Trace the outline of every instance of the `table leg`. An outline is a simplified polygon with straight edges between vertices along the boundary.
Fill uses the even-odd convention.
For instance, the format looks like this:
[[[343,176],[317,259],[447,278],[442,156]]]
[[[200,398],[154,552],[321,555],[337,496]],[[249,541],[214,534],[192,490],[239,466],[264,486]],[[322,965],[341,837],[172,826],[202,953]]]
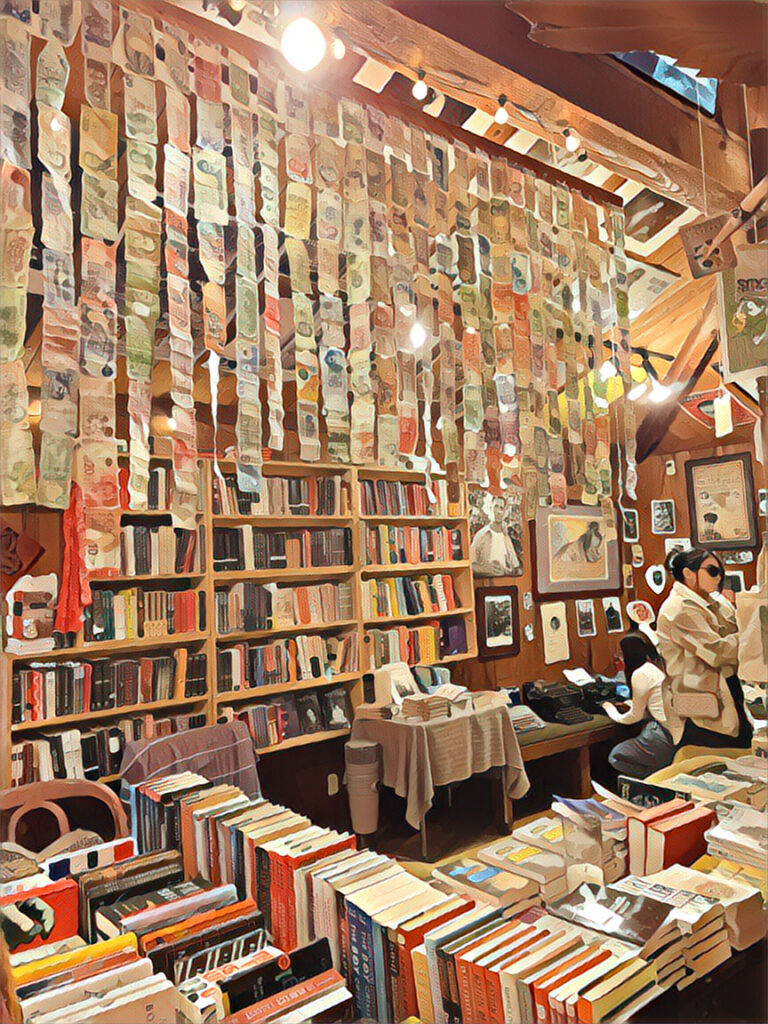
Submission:
[[[426,820],[426,812],[421,821],[420,827],[421,843],[421,848],[422,858],[424,861],[428,861],[428,842]]]
[[[495,826],[499,835],[507,835],[513,820],[513,803],[507,794],[505,772],[501,767],[498,777],[498,788],[494,787],[492,791],[493,795],[494,819]]]
[[[578,748],[577,755],[577,769],[576,776],[577,795],[583,798],[588,797],[592,795],[591,773],[590,760],[590,749],[587,744]]]

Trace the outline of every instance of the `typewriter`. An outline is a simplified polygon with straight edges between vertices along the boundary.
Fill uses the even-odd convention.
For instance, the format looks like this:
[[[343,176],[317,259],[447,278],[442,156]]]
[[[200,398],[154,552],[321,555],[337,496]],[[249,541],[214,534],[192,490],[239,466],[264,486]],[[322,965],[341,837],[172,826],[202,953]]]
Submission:
[[[580,688],[565,681],[548,683],[540,680],[532,683],[526,683],[523,688],[526,700],[533,710],[545,721],[567,725],[573,725],[592,721],[592,716],[585,711],[582,705],[582,694]]]
[[[586,684],[581,689],[584,709],[591,714],[604,714],[601,705],[607,702],[617,705],[621,705],[631,699],[631,690],[623,681],[614,679],[607,679],[597,675],[594,681]]]

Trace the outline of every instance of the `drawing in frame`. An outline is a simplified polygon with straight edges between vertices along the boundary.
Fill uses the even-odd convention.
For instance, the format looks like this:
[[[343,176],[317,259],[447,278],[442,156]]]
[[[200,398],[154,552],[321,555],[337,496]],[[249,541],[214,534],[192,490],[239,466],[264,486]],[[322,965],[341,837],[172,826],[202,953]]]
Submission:
[[[691,540],[694,546],[717,550],[755,547],[758,543],[758,527],[755,510],[751,454],[743,452],[737,454],[686,461],[685,467],[690,519]]]
[[[478,643],[478,657],[483,660],[508,657],[519,653],[520,645],[518,590],[515,586],[496,585],[476,588],[476,600]]]
[[[607,523],[601,509],[595,506],[575,504],[564,508],[546,507],[538,509],[533,527],[534,547],[534,592],[536,597],[602,595],[622,592],[622,573],[616,520]]]

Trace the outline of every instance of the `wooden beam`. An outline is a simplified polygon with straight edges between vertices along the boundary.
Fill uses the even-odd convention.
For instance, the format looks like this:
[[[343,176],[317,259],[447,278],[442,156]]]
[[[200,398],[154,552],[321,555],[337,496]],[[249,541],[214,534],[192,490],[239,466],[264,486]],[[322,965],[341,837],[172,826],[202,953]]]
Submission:
[[[549,141],[561,141],[564,128],[571,128],[584,143],[589,156],[615,173],[640,182],[666,196],[710,213],[729,210],[750,187],[746,141],[730,134],[710,118],[701,119],[706,181],[702,183],[698,120],[694,111],[610,59],[559,52],[548,61],[546,51],[526,38],[523,21],[495,1],[433,3],[420,0],[368,0],[363,7],[358,0],[324,0],[313,5],[313,11],[330,29],[341,29],[347,37],[378,60],[413,77],[415,68],[425,68],[427,85],[493,114],[498,95],[507,95],[511,123]]]

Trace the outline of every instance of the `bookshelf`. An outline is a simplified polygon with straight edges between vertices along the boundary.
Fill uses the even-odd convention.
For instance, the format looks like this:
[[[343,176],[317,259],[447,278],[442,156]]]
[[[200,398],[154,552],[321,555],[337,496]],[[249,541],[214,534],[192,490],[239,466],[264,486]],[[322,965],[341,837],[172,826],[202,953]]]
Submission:
[[[3,654],[2,663],[3,700],[0,704],[0,787],[11,784],[11,745],[64,730],[110,727],[120,720],[149,715],[160,717],[177,714],[202,715],[213,724],[227,706],[237,714],[248,707],[288,694],[319,694],[344,686],[352,712],[363,699],[363,674],[374,666],[372,630],[418,629],[432,622],[439,634],[443,623],[462,620],[468,649],[431,656],[417,664],[449,664],[476,656],[475,616],[466,495],[463,483],[454,484],[449,502],[445,478],[435,478],[439,500],[411,513],[408,508],[370,509],[363,492],[380,481],[389,486],[424,487],[425,476],[416,470],[348,466],[335,463],[265,462],[263,468],[266,488],[296,490],[302,480],[315,489],[331,479],[347,500],[325,515],[314,509],[255,510],[221,509],[214,499],[214,483],[218,478],[210,459],[200,458],[200,496],[194,520],[205,536],[205,558],[198,570],[180,573],[148,573],[91,579],[93,590],[141,587],[147,590],[190,590],[197,594],[204,616],[200,628],[191,632],[87,642],[82,631],[74,637],[72,646],[38,654]],[[205,691],[197,696],[179,696],[12,724],[12,672],[35,662],[59,663],[116,656],[123,659],[171,654],[180,647],[206,655]],[[349,530],[351,557],[348,564],[220,570],[214,563],[216,531],[240,526],[270,532]],[[218,653],[238,645],[248,649],[300,638],[312,642],[345,639],[357,644],[357,666],[328,676],[298,672],[296,656],[288,680],[218,691]],[[256,586],[299,587],[346,584],[349,598],[346,615],[317,615],[299,625],[278,622],[273,628],[219,630],[217,615],[217,591],[246,581]],[[368,563],[365,547],[367,530],[380,528],[455,531],[461,557],[424,558],[392,564]],[[438,574],[451,577],[456,606],[381,614],[364,612],[364,588],[372,581],[430,578]],[[346,736],[349,729],[323,729],[259,747],[260,756]],[[121,512],[123,525],[170,523],[168,508]],[[235,462],[223,460],[218,467],[225,477],[235,473]],[[169,459],[153,455],[152,462],[170,469]],[[112,781],[117,777],[110,771],[100,781]]]

